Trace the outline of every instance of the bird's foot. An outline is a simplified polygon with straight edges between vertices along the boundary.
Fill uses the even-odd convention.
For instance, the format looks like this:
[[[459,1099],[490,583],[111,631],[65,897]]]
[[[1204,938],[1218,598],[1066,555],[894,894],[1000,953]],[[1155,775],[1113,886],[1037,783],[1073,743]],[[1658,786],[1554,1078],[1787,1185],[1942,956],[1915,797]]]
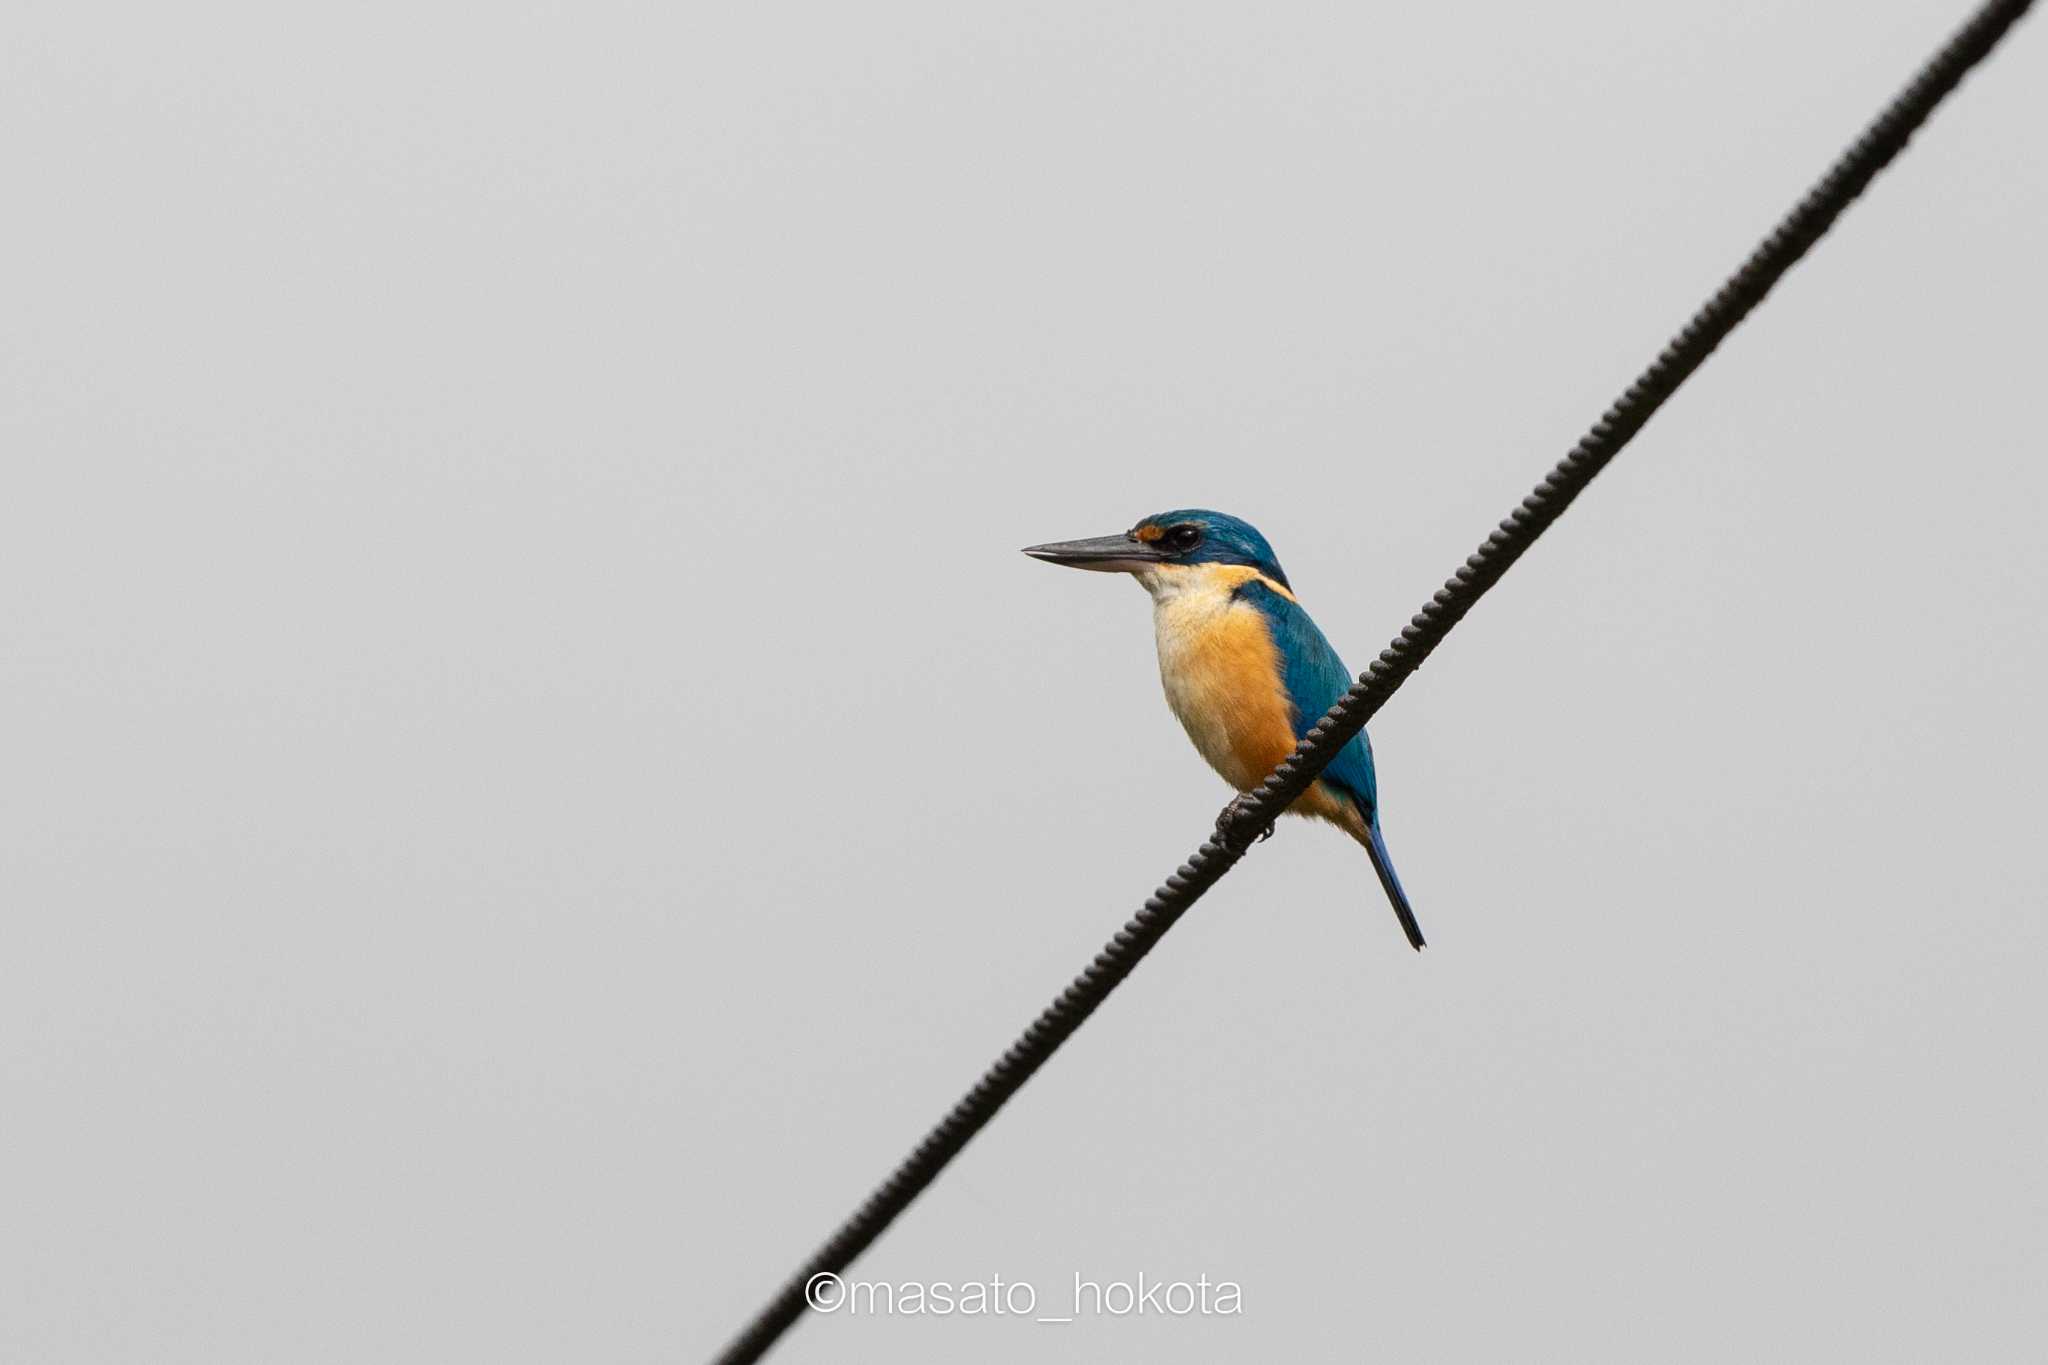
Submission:
[[[1263,827],[1248,835],[1245,829],[1245,809],[1249,796],[1241,794],[1230,801],[1218,819],[1216,827],[1217,836],[1224,844],[1240,852],[1244,851],[1254,842],[1262,842],[1272,837],[1275,832],[1275,823],[1269,820]]]

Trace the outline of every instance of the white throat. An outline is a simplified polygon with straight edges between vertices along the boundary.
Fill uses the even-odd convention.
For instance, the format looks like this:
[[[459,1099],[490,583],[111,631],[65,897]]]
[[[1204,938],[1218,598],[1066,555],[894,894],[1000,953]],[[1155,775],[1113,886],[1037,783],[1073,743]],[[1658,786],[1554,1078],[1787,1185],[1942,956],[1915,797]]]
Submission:
[[[1132,576],[1149,594],[1157,609],[1189,594],[1217,591],[1220,587],[1227,597],[1231,585],[1215,583],[1211,576],[1203,571],[1206,566],[1162,564],[1147,566],[1134,572]]]

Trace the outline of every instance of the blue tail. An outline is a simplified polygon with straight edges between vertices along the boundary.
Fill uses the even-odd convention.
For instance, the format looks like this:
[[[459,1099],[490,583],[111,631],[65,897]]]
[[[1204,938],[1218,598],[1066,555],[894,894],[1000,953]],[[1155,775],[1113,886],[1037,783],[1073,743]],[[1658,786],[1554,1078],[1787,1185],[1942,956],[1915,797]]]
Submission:
[[[1425,940],[1406,894],[1394,870],[1375,815],[1366,822],[1368,836],[1367,849],[1376,873],[1392,905],[1411,946],[1418,951],[1425,947]]]

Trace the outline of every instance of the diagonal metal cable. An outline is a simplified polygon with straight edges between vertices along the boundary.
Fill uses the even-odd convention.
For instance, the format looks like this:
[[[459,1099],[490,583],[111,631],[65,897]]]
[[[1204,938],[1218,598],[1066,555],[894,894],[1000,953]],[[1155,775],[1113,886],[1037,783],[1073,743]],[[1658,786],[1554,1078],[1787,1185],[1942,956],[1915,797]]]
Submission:
[[[1919,72],[1570,451],[1496,528],[1261,786],[1225,807],[1214,833],[1156,892],[842,1226],[783,1286],[717,1360],[722,1365],[757,1361],[802,1313],[813,1281],[840,1272],[883,1231],[1118,985],[1194,903],[1243,857],[1255,835],[1273,822],[1436,648],[1452,628],[1528,549],[1897,154],[1934,109],[2031,6],[2031,0],[1993,0],[1982,7]]]

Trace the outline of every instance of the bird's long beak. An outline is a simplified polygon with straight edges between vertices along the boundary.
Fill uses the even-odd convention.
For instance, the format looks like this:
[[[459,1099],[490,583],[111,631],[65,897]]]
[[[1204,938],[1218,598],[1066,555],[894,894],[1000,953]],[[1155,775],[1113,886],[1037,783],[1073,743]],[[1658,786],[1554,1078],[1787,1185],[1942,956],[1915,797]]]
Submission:
[[[1110,572],[1135,572],[1170,558],[1152,544],[1140,541],[1129,533],[1025,547],[1022,553],[1046,562],[1095,571]]]

